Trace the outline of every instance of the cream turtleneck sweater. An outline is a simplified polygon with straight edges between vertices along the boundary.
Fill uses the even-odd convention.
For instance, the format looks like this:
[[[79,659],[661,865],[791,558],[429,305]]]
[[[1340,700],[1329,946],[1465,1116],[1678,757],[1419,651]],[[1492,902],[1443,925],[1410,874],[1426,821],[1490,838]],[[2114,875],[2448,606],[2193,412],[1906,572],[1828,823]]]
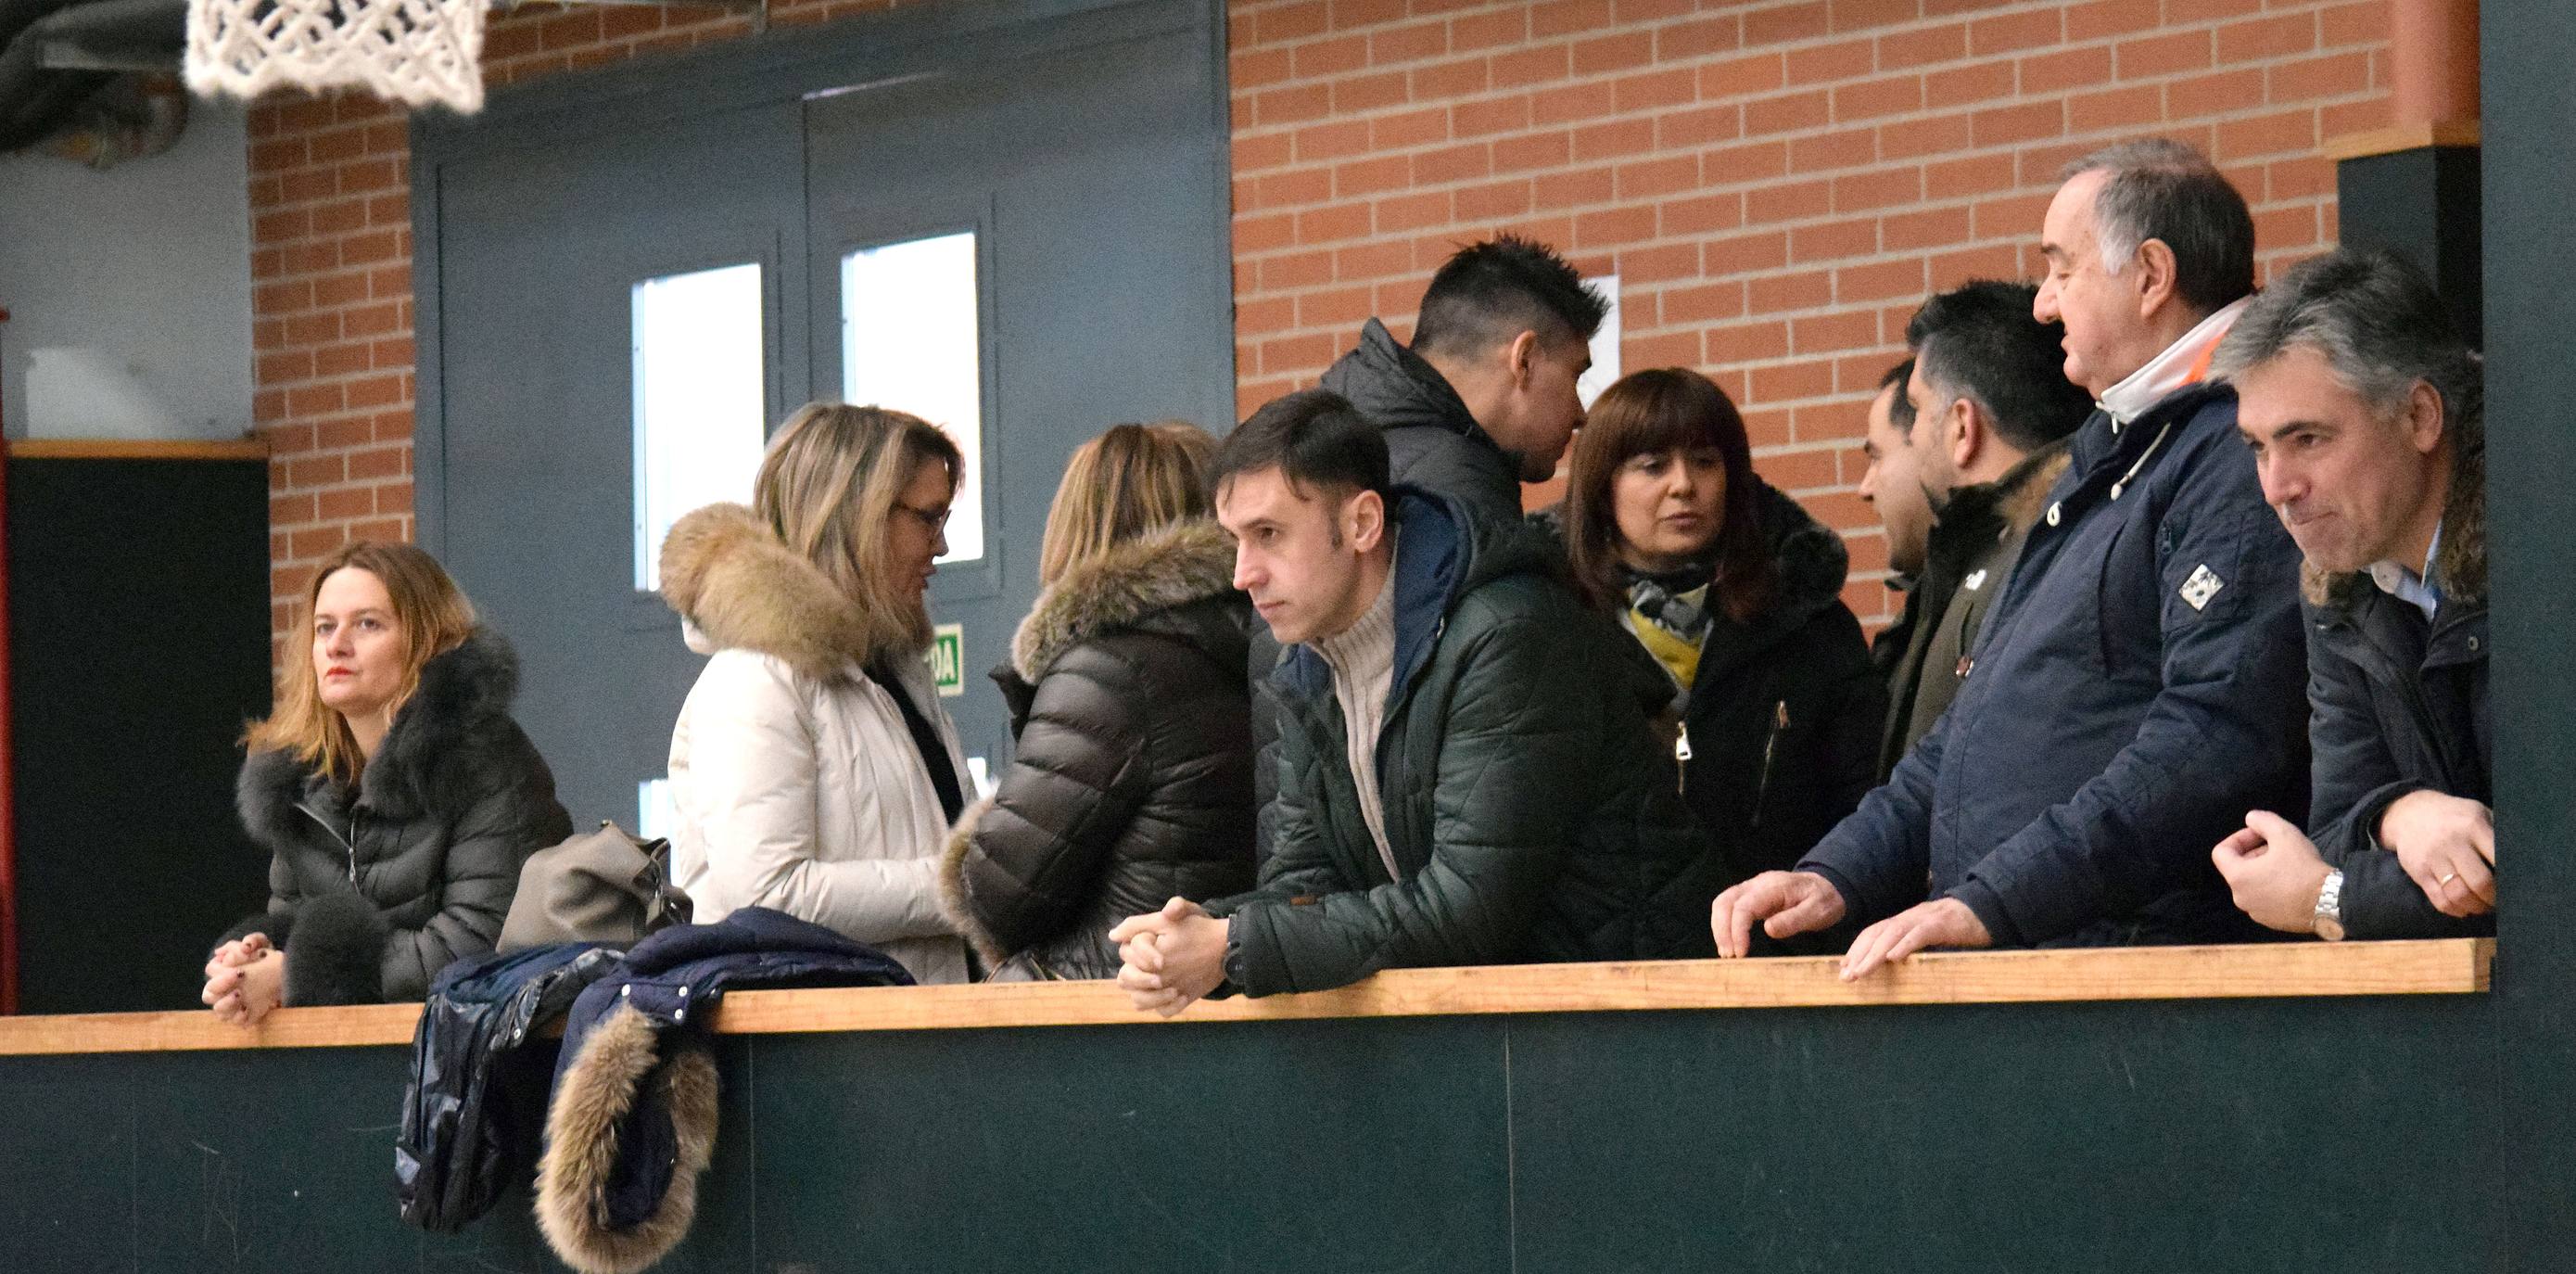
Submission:
[[[1394,639],[1392,611],[1394,576],[1391,557],[1388,574],[1371,606],[1351,628],[1333,636],[1316,639],[1311,645],[1332,670],[1335,696],[1344,717],[1348,763],[1364,820],[1390,879],[1401,879],[1385,830],[1383,805],[1376,776],[1374,754],[1391,685]]]

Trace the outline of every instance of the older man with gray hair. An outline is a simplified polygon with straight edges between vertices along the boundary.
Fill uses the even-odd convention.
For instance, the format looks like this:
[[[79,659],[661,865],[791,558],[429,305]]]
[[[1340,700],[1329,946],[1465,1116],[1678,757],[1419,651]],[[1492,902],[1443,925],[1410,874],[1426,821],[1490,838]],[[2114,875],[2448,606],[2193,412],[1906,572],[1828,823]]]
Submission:
[[[2412,266],[2389,254],[2342,251],[2302,264],[2247,310],[2220,348],[2215,366],[2239,388],[2238,428],[2253,452],[2265,495],[2305,554],[2313,789],[2309,834],[2273,812],[2257,811],[2212,854],[2245,912],[2273,929],[2331,939],[2433,937],[2491,933],[2495,895],[2484,539],[2482,368],[2432,287]]]
[[[1860,922],[1842,968],[1849,979],[1925,948],[2220,941],[2259,932],[2236,909],[2206,850],[2254,808],[2303,809],[2306,769],[2297,549],[2268,508],[2237,435],[2234,392],[2205,377],[2211,355],[2253,290],[2253,230],[2244,200],[2203,156],[2178,142],[2151,140],[2118,145],[2075,162],[2046,214],[2040,247],[2049,267],[2033,317],[2064,324],[2065,375],[2099,403],[2069,441],[2069,459],[1980,633],[1949,711],[1869,797],[1791,872],[1765,873],[1720,895],[1711,915],[1720,954],[1746,954],[1755,923],[1775,938]]]

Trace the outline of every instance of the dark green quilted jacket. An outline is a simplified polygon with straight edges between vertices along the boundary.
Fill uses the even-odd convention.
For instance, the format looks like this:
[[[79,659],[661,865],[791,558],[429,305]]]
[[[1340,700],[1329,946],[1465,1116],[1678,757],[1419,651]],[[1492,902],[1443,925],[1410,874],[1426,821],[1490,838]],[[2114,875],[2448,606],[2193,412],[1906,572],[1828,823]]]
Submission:
[[[1232,921],[1226,969],[1232,988],[1254,996],[1343,986],[1382,968],[1710,955],[1707,909],[1724,869],[1676,797],[1669,740],[1651,720],[1670,687],[1626,652],[1634,641],[1573,597],[1543,539],[1517,523],[1493,526],[1459,502],[1417,488],[1396,488],[1395,666],[1376,756],[1387,835],[1401,878],[1390,881],[1359,811],[1328,667],[1310,647],[1296,647],[1272,677],[1282,708],[1276,836],[1257,890],[1209,906]]]

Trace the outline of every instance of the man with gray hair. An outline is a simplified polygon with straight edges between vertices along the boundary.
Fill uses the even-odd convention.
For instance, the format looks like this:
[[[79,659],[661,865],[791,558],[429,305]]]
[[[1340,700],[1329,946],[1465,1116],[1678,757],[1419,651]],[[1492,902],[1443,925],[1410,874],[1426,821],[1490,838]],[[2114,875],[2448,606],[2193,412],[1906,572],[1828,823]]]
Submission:
[[[2307,833],[2275,812],[2257,811],[2212,853],[2242,909],[2269,928],[2331,939],[2490,935],[2495,896],[2484,547],[2482,369],[2429,282],[2396,256],[2345,250],[2302,264],[2253,304],[2220,346],[2215,366],[2240,392],[2238,427],[2253,454],[2265,495],[2305,555],[2313,799]]]
[[[2064,374],[2099,404],[2070,439],[2068,468],[2051,486],[2002,595],[1990,607],[1950,709],[1875,791],[1791,872],[1765,873],[1718,896],[1711,918],[1721,955],[1745,955],[1755,923],[1775,938],[1860,922],[1842,968],[1849,979],[1926,948],[2223,941],[2259,933],[2234,906],[2205,849],[2255,808],[2304,809],[2306,767],[2297,549],[2269,509],[2237,436],[2234,392],[2205,378],[2209,359],[2253,288],[2253,232],[2244,200],[2202,155],[2178,143],[2155,140],[2118,145],[2073,163],[2045,218],[2041,248],[2050,269],[2032,308],[2038,322],[2063,322]]]

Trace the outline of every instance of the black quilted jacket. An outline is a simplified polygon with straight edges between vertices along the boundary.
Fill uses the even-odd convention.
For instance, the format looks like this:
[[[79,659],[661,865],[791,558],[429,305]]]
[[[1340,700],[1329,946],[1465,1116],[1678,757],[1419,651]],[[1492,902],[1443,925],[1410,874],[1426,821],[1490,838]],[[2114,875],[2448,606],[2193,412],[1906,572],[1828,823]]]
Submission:
[[[1174,895],[1200,900],[1241,891],[1253,883],[1254,812],[1245,659],[1251,604],[1232,587],[1233,543],[1212,521],[1196,520],[1126,543],[1071,571],[1042,595],[1015,637],[1012,663],[993,673],[1011,706],[1017,747],[993,797],[970,808],[951,835],[941,874],[943,906],[997,977],[1115,977],[1120,960],[1104,934],[1121,919],[1157,909]]]
[[[1388,967],[1696,956],[1710,953],[1707,908],[1725,868],[1677,798],[1670,745],[1649,722],[1671,688],[1612,623],[1583,607],[1558,577],[1543,537],[1514,520],[1495,525],[1458,500],[1413,488],[1397,488],[1393,684],[1376,755],[1387,837],[1401,877],[1390,881],[1358,809],[1328,668],[1310,648],[1295,647],[1272,681],[1282,705],[1276,839],[1256,892],[1210,905],[1232,919],[1227,980],[1250,995],[1334,988]]]
[[[242,821],[254,840],[271,851],[269,904],[217,941],[262,931],[288,952],[287,1004],[419,1001],[445,964],[492,952],[528,854],[569,837],[570,819],[555,797],[552,773],[507,711],[518,681],[515,659],[500,637],[480,628],[461,645],[430,660],[354,790],[308,770],[285,752],[259,751],[246,758],[236,792]]]

